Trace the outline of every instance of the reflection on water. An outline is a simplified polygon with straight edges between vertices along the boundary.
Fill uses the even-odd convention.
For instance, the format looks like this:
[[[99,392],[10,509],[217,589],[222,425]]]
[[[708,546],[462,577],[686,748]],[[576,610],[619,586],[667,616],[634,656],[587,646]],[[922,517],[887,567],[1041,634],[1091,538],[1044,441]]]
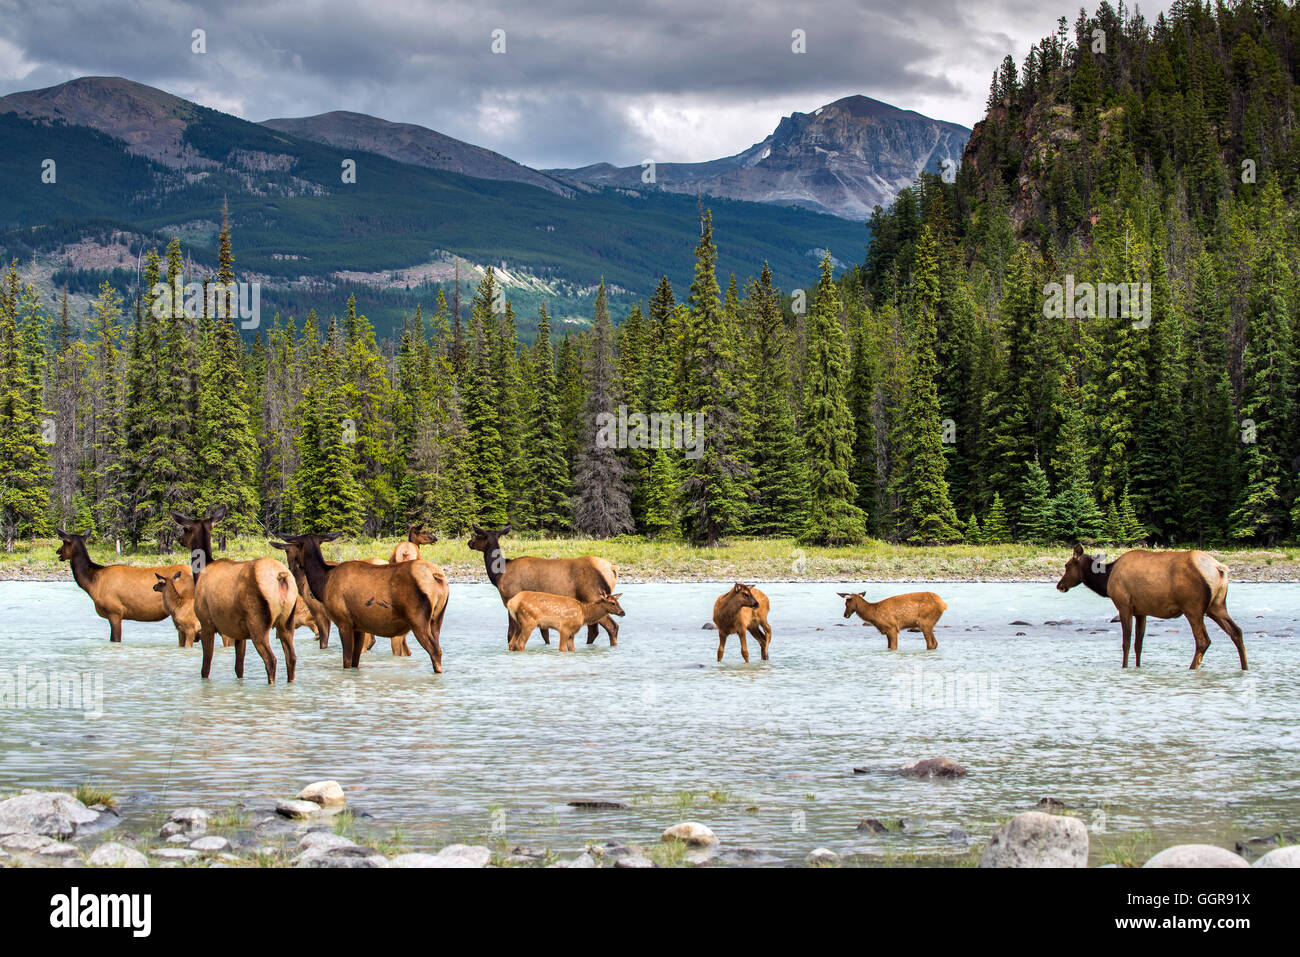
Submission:
[[[57,672],[103,682],[100,708],[0,708],[0,789],[99,783],[167,809],[190,803],[212,808],[291,795],[310,780],[340,780],[354,808],[421,847],[500,838],[576,851],[589,840],[654,841],[662,829],[684,818],[708,822],[726,846],[758,848],[784,860],[799,860],[814,847],[882,854],[952,850],[945,833],[960,827],[981,845],[998,822],[1048,796],[1064,800],[1101,836],[1150,833],[1162,844],[1191,839],[1220,843],[1298,826],[1299,601],[1294,585],[1234,584],[1228,604],[1245,633],[1252,672],[1241,674],[1231,642],[1213,626],[1203,671],[1187,671],[1194,645],[1186,622],[1150,621],[1142,669],[1123,671],[1112,606],[1081,588],[1062,596],[1047,584],[951,584],[936,587],[951,606],[937,631],[939,649],[927,653],[920,634],[904,634],[894,654],[875,630],[844,620],[834,584],[771,584],[772,661],[743,664],[733,637],[719,666],[714,632],[703,629],[721,585],[627,585],[619,647],[599,642],[564,656],[535,637],[524,654],[506,652],[504,608],[489,585],[454,585],[443,634],[445,675],[434,676],[426,653],[395,660],[382,640],[358,672],[343,672],[337,636],[324,652],[300,629],[297,681],[267,688],[260,662],[250,649],[244,682],[233,676],[233,649],[217,648],[211,681],[199,679],[200,650],[177,649],[171,623],[126,623],[120,646],[74,584],[0,582],[0,673],[31,682]],[[949,756],[971,769],[962,780],[917,782],[888,773],[912,759]],[[908,831],[875,836],[855,829],[863,817],[916,822]],[[628,809],[576,810],[568,801],[621,801]],[[910,589],[871,587],[869,597]]]

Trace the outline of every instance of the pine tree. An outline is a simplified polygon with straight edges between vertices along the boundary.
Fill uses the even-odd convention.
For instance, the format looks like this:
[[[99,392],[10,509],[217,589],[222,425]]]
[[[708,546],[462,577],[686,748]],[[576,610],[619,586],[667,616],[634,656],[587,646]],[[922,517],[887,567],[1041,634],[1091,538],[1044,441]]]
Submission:
[[[16,264],[12,262],[0,287],[0,462],[5,463],[0,476],[0,530],[7,550],[13,551],[15,538],[48,535],[51,530],[49,521],[51,472],[45,436],[47,414],[41,401],[44,369],[44,330],[37,289],[20,284]]]
[[[1055,517],[1052,508],[1049,481],[1036,456],[1028,465],[1020,496],[1021,503],[1017,521],[1019,536],[1022,540],[1042,544],[1051,541],[1055,524]]]
[[[983,542],[990,544],[1002,544],[1010,541],[1010,532],[1008,526],[1006,509],[1000,495],[995,492],[986,517],[983,532]]]
[[[527,496],[533,507],[534,527],[553,534],[567,531],[571,526],[570,503],[572,492],[568,462],[565,453],[564,432],[560,416],[559,392],[550,335],[549,317],[544,303],[539,311],[537,339],[533,348],[532,367],[534,378],[533,403],[527,414],[528,428],[525,448],[527,457],[526,470],[529,481]]]
[[[493,345],[495,323],[491,312],[494,295],[494,280],[490,268],[480,284],[471,312],[470,354],[467,359],[467,372],[461,390],[461,412],[466,428],[465,452],[467,457],[467,470],[472,486],[472,500],[477,525],[500,526],[507,522],[509,501],[504,482],[504,460],[496,406],[498,395]]]

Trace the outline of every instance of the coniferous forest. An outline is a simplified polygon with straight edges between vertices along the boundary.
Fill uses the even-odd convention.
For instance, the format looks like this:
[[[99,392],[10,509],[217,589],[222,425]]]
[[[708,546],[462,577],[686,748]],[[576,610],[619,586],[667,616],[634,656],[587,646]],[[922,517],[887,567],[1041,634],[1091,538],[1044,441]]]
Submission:
[[[1300,539],[1300,321],[1296,318],[1300,231],[1295,209],[1300,168],[1300,9],[1269,0],[1238,4],[1181,2],[1153,22],[1109,3],[1044,37],[1020,63],[1004,60],[954,182],[926,174],[872,219],[866,260],[834,276],[828,257],[802,290],[778,289],[761,261],[749,277],[717,274],[717,249],[727,243],[704,210],[690,288],[662,283],[615,328],[600,288],[589,329],[562,331],[541,310],[535,341],[520,339],[514,308],[489,270],[470,303],[427,302],[408,314],[398,340],[380,339],[355,300],[342,315],[274,315],[246,339],[235,321],[156,304],[155,284],[238,280],[238,225],[224,224],[216,272],[195,272],[178,240],[148,255],[139,287],[130,298],[104,283],[87,316],[41,298],[10,266],[0,286],[0,522],[6,542],[87,528],[132,547],[176,545],[171,509],[197,513],[224,504],[232,534],[306,530],[389,535],[416,521],[450,535],[476,523],[551,534],[679,536],[706,545],[734,536],[793,536],[812,544],[850,544],[871,536],[904,543],[1058,542],[1267,544]],[[630,412],[704,414],[700,455],[673,448],[606,447],[597,423],[623,406]],[[1048,306],[1050,287],[1119,284],[1149,290],[1142,316],[1080,300],[1063,315]]]

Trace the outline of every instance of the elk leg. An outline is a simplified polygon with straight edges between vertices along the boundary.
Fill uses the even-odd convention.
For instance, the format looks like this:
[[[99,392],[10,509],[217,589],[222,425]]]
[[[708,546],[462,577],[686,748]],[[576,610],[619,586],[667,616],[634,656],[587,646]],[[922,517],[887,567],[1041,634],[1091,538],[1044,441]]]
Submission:
[[[390,638],[393,655],[399,657],[407,657],[412,656],[406,640],[406,634],[405,632],[400,635]]]
[[[254,646],[264,663],[266,671],[268,684],[274,684],[277,667],[277,660],[269,644],[269,628],[268,631],[253,639]]]
[[[1146,615],[1135,615],[1135,622],[1136,625],[1134,637],[1135,667],[1140,668],[1143,641],[1147,619]]]
[[[285,658],[286,664],[287,682],[293,682],[296,669],[296,654],[293,641],[293,626],[277,626],[277,637],[280,641]]]
[[[619,627],[613,616],[607,615],[599,621],[598,625],[604,627],[609,637],[609,642],[611,647],[617,645]],[[589,633],[588,644],[593,642],[596,632],[596,626],[591,626]]]
[[[202,644],[203,654],[203,659],[201,669],[201,677],[205,679],[209,677],[213,654],[215,634],[212,630],[205,626],[201,627],[201,634],[200,639]]]
[[[717,654],[717,661],[720,663],[723,659],[723,655],[728,635],[719,628],[718,630],[719,638],[719,642]]]
[[[351,629],[341,624],[338,627],[343,659],[343,665],[344,669],[351,668],[353,640],[353,633]]]
[[[934,635],[932,625],[923,625],[922,630],[925,640],[927,650],[933,650],[937,649],[937,641]]]
[[[121,643],[121,627],[122,619],[121,615],[111,614],[108,617],[110,625],[110,643]]]
[[[749,625],[749,631],[752,636],[755,637],[759,644],[761,659],[765,661],[769,660],[768,649],[768,640],[766,635],[762,628],[756,623]]]
[[[898,631],[896,628],[892,628],[885,631],[884,633],[887,639],[887,646],[888,650],[894,651],[898,649]]]
[[[1132,630],[1132,615],[1131,610],[1126,609],[1119,609],[1119,615],[1121,620],[1122,636],[1122,668],[1128,667]]]
[[[1244,637],[1242,631],[1231,618],[1228,614],[1226,608],[1220,605],[1207,610],[1207,614],[1226,632],[1234,643],[1238,652],[1242,670],[1248,670],[1246,654],[1244,647]]]
[[[599,634],[598,625],[596,624],[587,625],[588,630],[587,639],[587,645],[594,643]]]
[[[1187,617],[1192,628],[1196,643],[1196,649],[1189,670],[1197,670],[1200,666],[1205,652],[1211,644],[1203,619],[1200,615],[1193,616],[1190,612]]]
[[[744,629],[740,629],[738,635],[743,659],[747,664],[749,661],[749,655],[747,647],[746,633]]]
[[[317,635],[319,643],[319,648],[324,649],[328,647],[331,628],[330,622],[323,615],[318,617],[317,624]]]
[[[441,614],[437,620],[429,625],[423,626],[416,623],[413,627],[414,636],[421,646],[429,654],[434,672],[438,674],[442,673],[440,644],[438,636],[440,631],[441,619]]]
[[[372,634],[368,633],[363,636],[364,647],[363,650],[368,651],[373,647],[376,642],[376,637]]]
[[[541,628],[541,635],[545,644],[550,645],[550,634],[548,628]]]
[[[359,669],[363,652],[368,649],[367,638],[372,644],[374,640],[373,634],[362,633],[354,627],[352,631],[353,636],[351,666]]]
[[[234,668],[237,678],[243,679],[244,674],[244,663],[246,647],[246,640],[240,639],[235,642],[235,664]]]

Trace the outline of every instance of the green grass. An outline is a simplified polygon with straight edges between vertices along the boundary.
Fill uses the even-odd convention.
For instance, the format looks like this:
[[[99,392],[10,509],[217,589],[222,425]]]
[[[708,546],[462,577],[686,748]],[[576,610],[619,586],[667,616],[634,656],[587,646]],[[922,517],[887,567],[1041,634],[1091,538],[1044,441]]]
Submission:
[[[839,581],[996,580],[1055,581],[1062,573],[1069,551],[1063,546],[1003,545],[906,546],[871,540],[856,546],[828,548],[801,546],[792,538],[733,538],[716,548],[700,548],[677,540],[624,536],[605,540],[511,537],[502,541],[507,556],[568,557],[589,554],[601,555],[615,565],[622,581]],[[1300,578],[1300,559],[1296,554],[1262,549],[1210,550],[1231,567],[1233,581],[1280,581]],[[0,579],[70,580],[68,566],[55,558],[57,539],[18,542],[13,552],[0,552]],[[442,566],[453,581],[487,581],[482,555],[467,548],[463,536],[422,547],[422,556]],[[335,560],[390,556],[398,537],[345,539],[326,546],[326,557]],[[111,541],[90,540],[89,549],[96,562],[154,565],[183,562],[183,552],[160,555],[155,548],[118,556]],[[238,559],[283,556],[268,544],[269,538],[231,538],[217,556]]]
[[[113,807],[115,803],[115,793],[111,790],[86,783],[77,786],[74,797],[87,807],[97,804]]]
[[[1139,868],[1156,853],[1161,849],[1153,835],[1148,830],[1130,834],[1117,835],[1113,838],[1093,836],[1094,851],[1093,855],[1099,864],[1112,864],[1126,868]]]

